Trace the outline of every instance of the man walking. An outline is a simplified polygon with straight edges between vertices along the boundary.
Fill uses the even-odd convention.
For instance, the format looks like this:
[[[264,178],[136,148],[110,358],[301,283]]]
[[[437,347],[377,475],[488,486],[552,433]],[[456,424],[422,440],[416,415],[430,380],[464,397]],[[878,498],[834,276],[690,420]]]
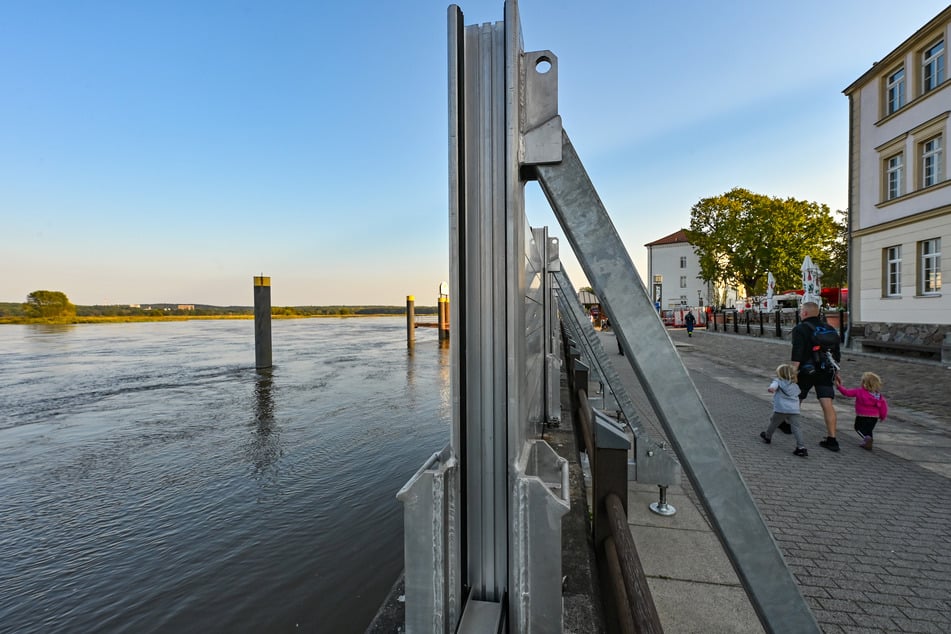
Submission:
[[[814,302],[804,302],[800,309],[802,320],[792,331],[792,348],[791,359],[792,365],[798,369],[797,382],[800,389],[799,402],[805,399],[810,389],[814,387],[821,407],[827,432],[827,438],[819,443],[822,447],[834,452],[840,451],[836,436],[837,416],[833,405],[835,370],[822,363],[823,359],[817,358],[817,354],[824,354],[816,343],[813,336],[816,330],[820,325],[818,304]],[[829,351],[836,362],[840,360],[840,350],[837,342]]]
[[[690,309],[684,318],[684,321],[688,335],[688,337],[692,337],[692,333],[694,329],[696,322],[696,318]]]

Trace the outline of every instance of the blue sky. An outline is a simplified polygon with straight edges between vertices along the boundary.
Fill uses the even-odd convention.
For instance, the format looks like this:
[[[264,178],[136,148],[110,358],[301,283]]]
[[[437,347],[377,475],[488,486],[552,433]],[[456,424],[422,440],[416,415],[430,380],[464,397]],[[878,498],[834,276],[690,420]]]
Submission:
[[[412,293],[420,304],[435,303],[438,284],[448,277],[446,3],[438,1],[334,3],[310,1],[88,1],[4,0],[0,13],[0,301],[23,301],[33,289],[63,290],[77,304],[165,302],[252,305],[254,275],[270,275],[273,305],[402,303]],[[559,58],[559,108],[564,124],[641,275],[646,275],[646,244],[688,225],[691,205],[739,185],[763,194],[815,201],[843,211],[847,205],[847,101],[841,91],[948,5],[924,0],[900,5],[882,0],[648,2],[521,0],[520,5],[525,50],[551,49]],[[460,2],[467,25],[503,19],[502,1]],[[536,185],[530,184],[526,202],[530,223],[561,231]],[[565,244],[562,253],[575,284],[584,281]]]

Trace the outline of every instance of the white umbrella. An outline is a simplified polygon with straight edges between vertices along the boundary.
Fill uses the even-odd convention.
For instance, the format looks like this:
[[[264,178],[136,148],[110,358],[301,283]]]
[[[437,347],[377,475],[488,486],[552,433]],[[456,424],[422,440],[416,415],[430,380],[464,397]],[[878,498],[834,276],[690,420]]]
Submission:
[[[809,255],[805,256],[801,267],[802,277],[802,286],[804,294],[802,299],[803,303],[812,301],[821,306],[822,302],[821,295],[821,271],[812,261]]]

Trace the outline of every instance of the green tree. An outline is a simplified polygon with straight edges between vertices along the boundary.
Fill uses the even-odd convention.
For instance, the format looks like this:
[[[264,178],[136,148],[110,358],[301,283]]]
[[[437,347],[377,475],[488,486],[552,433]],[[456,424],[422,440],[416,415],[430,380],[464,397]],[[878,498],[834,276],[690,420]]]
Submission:
[[[824,287],[847,287],[848,279],[848,233],[847,214],[842,211],[836,211],[837,236],[831,247],[830,251],[821,255],[815,262],[823,273],[821,282]]]
[[[777,290],[801,287],[801,263],[808,254],[822,270],[832,262],[841,228],[826,205],[789,198],[785,200],[754,193],[742,188],[734,188],[725,194],[700,200],[691,210],[690,228],[686,233],[699,259],[702,280],[744,287],[748,295],[766,293],[767,271],[774,274]]]
[[[24,305],[24,311],[28,317],[42,319],[59,321],[71,319],[76,316],[76,307],[70,302],[65,294],[59,291],[38,290],[29,294]]]

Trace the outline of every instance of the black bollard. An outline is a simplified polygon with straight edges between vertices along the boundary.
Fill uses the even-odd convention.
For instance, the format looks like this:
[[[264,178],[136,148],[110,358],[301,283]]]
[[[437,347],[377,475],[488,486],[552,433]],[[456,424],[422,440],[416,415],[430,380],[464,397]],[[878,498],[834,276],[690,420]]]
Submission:
[[[764,336],[764,315],[763,310],[759,310],[759,319],[760,333],[759,331],[760,336]]]
[[[775,333],[777,338],[782,338],[781,313],[781,309],[777,308],[775,315]]]
[[[733,332],[737,334],[738,334],[739,330],[738,317],[738,312],[735,308],[733,311]]]
[[[746,334],[751,334],[750,323],[750,313],[747,309],[747,311],[745,311],[746,321]]]
[[[839,331],[840,341],[843,342],[845,341],[846,324],[845,323],[845,313],[844,309],[840,308],[839,311]]]
[[[260,276],[254,276],[254,313],[255,337],[256,369],[272,368],[271,314],[270,277]]]

